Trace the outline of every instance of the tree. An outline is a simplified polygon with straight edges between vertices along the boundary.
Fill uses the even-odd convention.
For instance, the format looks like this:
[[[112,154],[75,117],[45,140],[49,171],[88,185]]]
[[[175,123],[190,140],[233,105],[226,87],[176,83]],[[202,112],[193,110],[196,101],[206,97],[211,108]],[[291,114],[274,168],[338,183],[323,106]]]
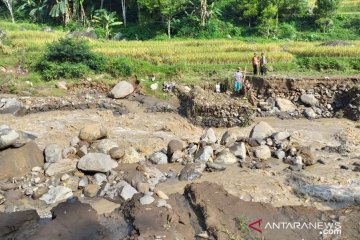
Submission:
[[[200,26],[205,27],[207,19],[208,12],[207,11],[208,3],[207,5],[207,0],[200,0],[200,17],[201,21],[200,22]]]
[[[93,18],[93,22],[98,24],[104,29],[106,38],[109,38],[111,32],[111,28],[122,24],[122,22],[118,21],[117,22],[116,12],[110,12],[110,14],[107,10],[103,9],[100,9],[95,11],[95,14]]]
[[[240,16],[239,18],[247,21],[249,27],[256,22],[257,18],[259,15],[259,7],[258,9],[259,1],[257,0],[238,0],[236,3],[236,7],[238,10],[240,14]]]
[[[266,1],[268,0],[263,0],[261,5],[262,9],[260,15],[261,13],[260,19],[259,17],[260,23],[260,24],[258,27],[258,28],[267,38],[270,36],[271,30],[276,24],[276,19],[275,21],[276,14],[278,11],[276,6],[270,2]]]
[[[125,27],[127,26],[126,11],[126,0],[121,0],[122,12],[123,18],[123,22]]]
[[[57,17],[62,16],[62,18],[63,22],[66,26],[68,22],[69,22],[71,13],[70,12],[69,1],[67,0],[56,0],[56,2],[53,6],[50,11],[50,16],[54,18],[59,18]]]
[[[188,0],[159,0],[155,1],[151,0],[139,0],[140,4],[148,9],[152,12],[158,10],[160,13],[163,19],[166,20],[167,30],[167,34],[170,39],[171,37],[171,23],[176,15],[182,11],[187,3],[190,1]]]
[[[314,14],[316,18],[316,19],[315,23],[321,28],[324,33],[328,32],[327,31],[333,24],[332,18],[335,14],[339,6],[341,0],[316,0],[316,5],[314,9]]]
[[[15,20],[13,12],[13,8],[14,0],[2,0],[6,6],[9,11],[11,18],[12,22],[15,23]]]
[[[37,21],[41,21],[45,14],[45,12],[47,8],[47,0],[24,0],[21,5],[18,7],[17,12],[24,12],[29,15],[30,19],[36,22]]]
[[[323,18],[329,18],[333,17],[339,7],[341,0],[316,0],[316,5],[314,9],[314,15],[318,18],[316,19]]]

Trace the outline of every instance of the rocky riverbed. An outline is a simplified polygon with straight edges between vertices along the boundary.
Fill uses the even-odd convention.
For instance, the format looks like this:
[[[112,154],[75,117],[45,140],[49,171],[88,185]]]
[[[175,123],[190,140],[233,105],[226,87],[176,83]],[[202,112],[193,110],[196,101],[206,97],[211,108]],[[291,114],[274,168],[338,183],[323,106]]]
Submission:
[[[192,125],[187,119],[174,112],[149,111],[149,106],[160,106],[153,102],[149,105],[147,100],[139,97],[137,101],[121,100],[112,101],[108,103],[126,109],[126,113],[114,115],[114,109],[99,106],[58,110],[54,108],[17,117],[10,114],[1,115],[0,161],[2,165],[0,187],[1,239],[185,239],[237,239],[263,236],[268,239],[356,239],[359,234],[360,174],[360,129],[358,123],[346,119],[284,120],[277,118],[258,118],[248,127],[219,128],[207,129]],[[317,231],[265,231],[261,234],[248,228],[247,223],[260,218],[268,222],[275,219],[285,221],[295,220],[310,221],[339,222],[343,227],[342,236],[321,234]],[[50,100],[27,98],[29,106],[43,106],[42,102]],[[16,99],[23,103],[24,99]]]

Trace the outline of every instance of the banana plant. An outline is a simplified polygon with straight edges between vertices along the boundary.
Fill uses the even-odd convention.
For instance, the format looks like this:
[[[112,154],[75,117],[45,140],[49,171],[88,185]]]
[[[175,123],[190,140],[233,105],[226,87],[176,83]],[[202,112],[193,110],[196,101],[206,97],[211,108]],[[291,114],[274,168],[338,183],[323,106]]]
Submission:
[[[109,38],[112,28],[112,27],[117,26],[122,24],[122,22],[121,21],[117,21],[116,12],[108,12],[107,10],[103,9],[98,9],[100,10],[96,10],[92,20],[95,23],[99,25],[104,29],[106,38]]]
[[[54,18],[59,18],[57,17],[61,16],[63,17],[63,21],[65,25],[66,25],[69,20],[70,13],[69,2],[68,0],[56,0],[56,2],[53,6],[50,11],[50,16]]]

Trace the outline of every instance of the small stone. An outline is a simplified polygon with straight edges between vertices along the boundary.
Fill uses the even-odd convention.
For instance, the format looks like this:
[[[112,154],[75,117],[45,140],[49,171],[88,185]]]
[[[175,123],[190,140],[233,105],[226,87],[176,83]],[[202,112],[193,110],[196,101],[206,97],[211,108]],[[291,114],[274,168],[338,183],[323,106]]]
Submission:
[[[110,93],[111,97],[112,97],[116,99],[124,98],[131,94],[134,90],[134,89],[133,85],[128,82],[124,81],[120,81],[111,91]]]
[[[221,152],[218,155],[214,161],[214,163],[221,164],[233,164],[238,162],[238,161],[236,157],[230,150],[226,148]]]
[[[81,157],[80,158],[84,156],[88,153],[88,150],[86,146],[84,145],[80,147],[77,152],[77,156]]]
[[[33,191],[32,197],[34,200],[38,199],[46,193],[47,193],[48,189],[47,187],[43,186],[44,187],[39,187]]]
[[[60,89],[67,90],[67,88],[68,90],[67,85],[65,81],[59,81],[61,82],[57,82],[55,85],[56,87]]]
[[[296,106],[290,101],[291,100],[281,98],[277,98],[276,100],[276,104],[280,111],[285,112],[293,112],[297,110]]]
[[[149,156],[149,161],[153,163],[154,164],[167,164],[168,162],[168,158],[166,154],[162,152],[157,152],[153,153],[153,154]]]
[[[48,163],[53,163],[58,161],[62,159],[62,148],[60,145],[56,144],[50,144],[46,146],[44,152],[45,157],[45,161]]]
[[[76,160],[68,159],[62,159],[58,161],[53,163],[48,164],[48,165],[45,170],[45,174],[48,176],[53,176],[68,173],[76,170],[77,161]]]
[[[282,141],[288,139],[290,137],[290,133],[289,133],[285,131],[281,132],[278,132],[272,135],[273,139],[277,141]]]
[[[181,159],[182,159],[184,155],[183,152],[178,150],[179,151],[175,151],[172,156],[170,160],[171,163],[177,162]]]
[[[87,185],[84,189],[84,195],[88,197],[92,197],[91,198],[96,196],[99,191],[101,187],[99,185],[95,184],[91,184]]]
[[[70,175],[66,174],[64,174],[63,176],[62,174],[61,181],[65,181],[69,179],[70,177]]]
[[[155,193],[157,194],[159,198],[166,200],[170,199],[169,198],[165,193],[159,190]]]
[[[4,130],[0,130],[0,150],[3,149],[10,147],[10,146],[16,142],[16,141],[20,136],[15,130],[9,129],[2,129]]]
[[[70,141],[70,146],[75,147],[77,146],[80,141],[79,137],[77,136],[73,137]]]
[[[63,149],[62,153],[62,157],[64,158],[68,158],[74,156],[77,152],[76,148],[74,147],[67,147]]]
[[[124,200],[128,200],[132,198],[133,196],[134,195],[138,193],[138,191],[129,184],[125,182],[124,183],[125,186],[122,189],[120,195]]]
[[[85,141],[90,142],[103,138],[107,137],[107,133],[108,133],[106,128],[99,124],[92,124],[84,127],[80,130],[79,137],[80,139]]]
[[[87,186],[89,183],[89,181],[87,177],[85,176],[81,178],[78,185],[80,187],[78,188],[83,188]]]
[[[216,171],[222,171],[226,170],[226,167],[222,164],[220,164],[208,162],[206,164],[207,171],[213,172]]]
[[[143,205],[148,205],[154,202],[155,200],[152,196],[148,195],[144,195],[141,199],[140,197],[140,203]]]
[[[213,155],[213,148],[210,146],[206,146],[204,147],[199,149],[195,156],[195,161],[198,162],[204,162],[204,163],[209,161]]]
[[[256,157],[262,160],[266,160],[270,158],[271,158],[271,151],[269,147],[264,145],[262,146],[257,147],[254,149],[254,153],[255,157]]]
[[[43,171],[42,167],[38,166],[34,167],[33,167],[31,171],[34,172],[42,173]]]
[[[111,157],[112,158],[116,160],[118,160],[124,157],[125,153],[126,152],[122,149],[118,147],[116,147],[112,148],[109,152],[109,153]]]
[[[309,106],[314,106],[318,104],[318,101],[313,94],[302,94],[300,98],[303,103]]]
[[[176,151],[182,151],[184,148],[184,144],[183,142],[179,140],[174,139],[172,140],[168,143],[167,151],[167,155],[170,157],[172,157],[173,153]]]
[[[43,196],[39,199],[44,201],[48,204],[53,204],[58,202],[63,201],[73,196],[72,190],[69,188],[62,186],[58,186],[50,189],[47,193],[43,195]]]
[[[208,128],[210,129],[207,129],[203,135],[201,136],[200,140],[206,142],[208,144],[212,144],[216,143],[217,139],[214,131],[212,128]]]
[[[179,180],[182,181],[191,181],[201,177],[202,173],[204,170],[206,166],[204,163],[199,163],[201,162],[197,163],[187,164],[181,171],[179,176]]]
[[[303,111],[305,112],[303,113],[305,117],[309,119],[313,119],[317,118],[317,114],[315,112],[312,108],[307,108]]]
[[[276,151],[275,154],[276,158],[280,160],[283,160],[284,159],[286,155],[284,151],[280,150],[278,151]]]
[[[154,83],[150,85],[150,89],[154,91],[158,89],[158,83]]]
[[[143,193],[145,193],[149,191],[149,187],[150,189],[149,183],[139,182],[136,186],[138,192]]]
[[[268,123],[265,122],[261,122],[259,123],[253,127],[250,134],[250,138],[259,139],[264,139],[267,137],[271,136],[275,131]]]
[[[95,149],[98,150],[96,151],[101,153],[108,154],[109,154],[110,150],[114,148],[118,148],[119,147],[117,143],[112,140],[108,139],[103,139],[93,144]]]
[[[101,173],[96,173],[94,176],[94,181],[95,179],[94,183],[98,185],[100,185],[104,182],[107,182],[107,178],[105,174]]]
[[[88,154],[81,158],[78,163],[77,165],[78,169],[85,171],[99,172],[103,172],[105,173],[118,166],[118,164],[116,161],[112,160],[110,156],[102,153],[88,153]]]

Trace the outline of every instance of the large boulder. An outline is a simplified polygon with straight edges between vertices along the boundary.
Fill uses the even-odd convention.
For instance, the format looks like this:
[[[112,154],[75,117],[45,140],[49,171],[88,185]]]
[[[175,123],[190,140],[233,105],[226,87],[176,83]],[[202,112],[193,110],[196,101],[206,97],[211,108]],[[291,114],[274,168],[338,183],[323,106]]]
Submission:
[[[184,148],[184,143],[180,140],[175,139],[171,140],[168,144],[167,151],[168,156],[171,157],[175,151],[182,151]]]
[[[17,140],[20,136],[16,131],[9,128],[5,128],[0,130],[0,150],[7,148],[11,146],[16,143]]]
[[[83,37],[87,38],[96,39],[98,38],[97,34],[91,31],[72,31],[67,34],[68,37],[78,37],[83,38]]]
[[[48,176],[62,175],[63,174],[77,170],[76,169],[77,162],[76,160],[68,159],[63,159],[53,163],[49,164],[45,170],[45,174]]]
[[[303,113],[305,117],[309,119],[313,119],[317,118],[317,114],[315,112],[312,108],[306,108]]]
[[[134,88],[133,85],[128,82],[124,81],[120,81],[111,91],[110,94],[113,98],[118,99],[124,98],[128,96],[129,95],[134,92]]]
[[[274,134],[272,135],[274,136],[272,136],[274,140],[278,141],[282,141],[289,138],[291,136],[289,132],[285,131],[280,131],[282,132],[278,132]]]
[[[77,165],[78,169],[85,171],[96,172],[103,172],[105,173],[118,166],[118,164],[116,161],[112,160],[110,156],[102,153],[88,153],[88,154],[82,157],[79,161]]]
[[[300,98],[301,102],[305,104],[306,105],[310,106],[314,106],[318,104],[318,101],[313,94],[302,94]]]
[[[82,140],[90,142],[103,138],[107,137],[107,133],[108,133],[107,129],[103,126],[99,124],[91,124],[84,127],[80,130],[79,137]]]
[[[296,106],[290,101],[291,100],[281,98],[277,98],[276,100],[276,104],[280,111],[285,112],[293,112],[297,110]]]
[[[237,159],[235,155],[228,149],[224,149],[223,151],[219,153],[214,162],[214,163],[223,164],[232,164],[237,163],[238,160]]]
[[[46,146],[44,150],[45,157],[45,161],[48,163],[53,163],[58,161],[62,159],[62,152],[63,148],[60,145],[56,144],[50,144]]]
[[[26,110],[22,103],[20,102],[15,98],[6,98],[0,100],[0,114],[12,114],[15,116],[20,116],[24,115]]]
[[[225,133],[224,133],[221,139],[220,143],[223,145],[231,144],[235,142],[241,137],[245,137],[245,136],[242,129],[238,127],[227,130]]]
[[[263,139],[272,135],[275,131],[268,123],[261,121],[263,122],[260,122],[254,126],[250,133],[250,138],[257,139]]]
[[[44,166],[44,157],[42,152],[34,142],[27,142],[23,147],[14,149],[9,148],[0,152],[0,179],[4,179],[13,177],[22,176],[30,173],[32,168],[38,166]]]

